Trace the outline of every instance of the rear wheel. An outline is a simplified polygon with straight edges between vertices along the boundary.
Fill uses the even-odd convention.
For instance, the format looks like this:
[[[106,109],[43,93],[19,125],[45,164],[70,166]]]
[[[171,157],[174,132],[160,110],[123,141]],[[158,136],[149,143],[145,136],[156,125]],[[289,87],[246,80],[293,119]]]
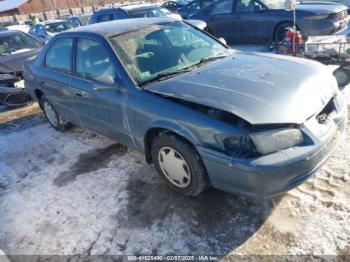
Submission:
[[[40,100],[42,107],[42,108],[49,123],[52,127],[59,131],[64,131],[69,126],[69,122],[59,115],[53,107],[51,103],[47,100],[45,96],[42,96],[41,100]]]
[[[350,70],[346,68],[342,67],[340,67],[334,71],[333,74],[337,80],[339,88],[340,87],[344,87],[350,83]]]
[[[187,196],[197,196],[205,190],[209,184],[206,171],[202,160],[196,151],[191,145],[175,135],[164,133],[154,139],[152,146],[152,159],[159,174],[164,178],[167,185],[175,191]]]

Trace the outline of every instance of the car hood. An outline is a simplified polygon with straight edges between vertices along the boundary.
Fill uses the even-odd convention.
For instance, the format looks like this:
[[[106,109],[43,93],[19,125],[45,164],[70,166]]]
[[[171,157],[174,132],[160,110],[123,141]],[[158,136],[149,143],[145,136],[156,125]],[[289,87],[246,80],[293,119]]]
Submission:
[[[301,124],[314,114],[320,112],[330,100],[338,91],[335,79],[328,68],[319,63],[308,60],[290,57],[258,53],[237,53],[232,56],[213,62],[183,75],[160,82],[152,83],[145,87],[148,91],[170,97],[176,98],[229,112],[244,119],[252,124]]]
[[[317,15],[323,15],[327,14],[336,13],[346,10],[347,10],[346,6],[336,3],[329,2],[315,1],[303,1],[298,3],[296,6],[296,10],[299,11],[306,11],[314,13]]]
[[[37,55],[40,50],[41,49],[35,49],[28,51],[11,55],[3,57],[0,57],[0,73],[9,73],[18,72],[22,71],[22,66],[24,62],[28,60],[32,57]]]

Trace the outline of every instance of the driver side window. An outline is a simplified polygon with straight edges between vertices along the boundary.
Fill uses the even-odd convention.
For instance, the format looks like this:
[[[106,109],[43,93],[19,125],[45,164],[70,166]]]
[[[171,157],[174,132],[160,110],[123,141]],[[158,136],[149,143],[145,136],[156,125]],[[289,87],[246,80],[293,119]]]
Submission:
[[[99,43],[93,40],[81,38],[77,41],[76,60],[76,69],[78,77],[89,79],[93,79],[97,80],[101,77],[111,77],[114,79],[116,76],[114,68],[106,52],[101,47]]]

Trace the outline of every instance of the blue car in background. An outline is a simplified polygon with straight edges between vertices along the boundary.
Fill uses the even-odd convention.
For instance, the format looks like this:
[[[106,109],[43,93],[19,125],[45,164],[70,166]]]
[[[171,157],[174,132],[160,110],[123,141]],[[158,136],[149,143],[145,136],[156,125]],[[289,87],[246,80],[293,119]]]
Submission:
[[[341,140],[347,122],[347,106],[329,69],[319,63],[292,57],[253,53],[237,53],[210,35],[183,21],[166,18],[140,19],[120,20],[86,26],[56,35],[46,46],[34,62],[25,65],[24,77],[31,94],[39,103],[51,125],[58,130],[63,130],[71,123],[90,129],[120,142],[143,153],[148,163],[154,163],[159,174],[172,189],[187,196],[196,196],[211,186],[234,193],[257,197],[268,197],[285,192],[301,184],[313,174],[329,157]]]
[[[223,37],[229,42],[245,42],[272,41],[279,42],[284,38],[286,29],[293,26],[293,13],[284,9],[284,0],[219,0],[189,16],[190,19],[199,19],[205,21],[210,32],[217,37]],[[301,2],[296,6],[297,28],[301,31],[303,36],[327,35],[335,33],[346,28],[349,21],[347,11],[347,7],[336,3],[311,1],[313,2]]]
[[[127,5],[122,5],[118,7],[104,8],[96,11],[90,16],[88,20],[88,24],[92,24],[110,21],[115,20],[131,18],[142,18],[149,17],[147,18],[162,17],[168,17],[181,19],[181,16],[178,15],[171,12],[165,8],[159,6],[154,4],[125,4]]]
[[[163,7],[159,6],[155,4],[150,4],[144,3],[140,4],[136,3],[137,4],[128,4],[122,5],[118,7],[104,8],[96,11],[89,17],[88,24],[92,24],[111,21],[116,20],[134,18],[167,18],[171,18],[175,19],[182,20],[182,18],[178,13],[174,13]],[[203,20],[187,20],[187,22],[193,25],[202,30],[207,30],[207,25]]]

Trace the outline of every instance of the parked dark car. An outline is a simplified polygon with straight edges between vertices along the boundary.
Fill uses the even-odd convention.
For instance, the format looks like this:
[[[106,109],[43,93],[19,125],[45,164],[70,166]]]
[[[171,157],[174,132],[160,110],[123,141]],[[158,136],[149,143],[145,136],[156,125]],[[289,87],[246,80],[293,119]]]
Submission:
[[[59,33],[67,30],[73,28],[73,26],[70,22],[63,20],[56,19],[52,20],[48,20],[34,25],[30,28],[29,33],[31,35],[37,39],[44,42],[48,42],[53,36]]]
[[[177,9],[181,8],[182,7],[191,1],[180,0],[176,1],[170,0],[172,1],[168,1],[162,4],[162,7],[168,9],[169,11],[177,13]]]
[[[90,17],[87,24],[92,24],[109,21],[121,19],[133,18],[156,17],[166,17],[177,18],[181,19],[181,16],[172,13],[166,9],[157,5],[153,4],[131,4],[127,5],[123,5],[118,7],[106,8],[95,11]]]
[[[284,0],[220,0],[190,16],[191,19],[199,19],[207,22],[208,28],[215,36],[224,38],[230,42],[271,41],[279,42],[284,38],[286,29],[293,26],[293,17],[292,12],[284,10]],[[296,12],[297,18],[297,27],[302,33],[304,37],[318,35],[329,35],[346,28],[348,23],[347,7],[334,3],[326,3],[314,2],[312,3],[301,3],[297,4]]]
[[[216,1],[217,0],[194,0],[192,1],[191,1],[182,7],[178,9],[177,8],[177,13],[178,13],[185,19],[189,18],[190,16],[206,7]]]
[[[26,84],[31,93],[39,102],[50,124],[58,130],[64,130],[68,122],[93,130],[144,153],[148,163],[154,163],[157,170],[167,184],[180,193],[196,196],[209,186],[235,193],[258,197],[266,197],[282,193],[297,186],[306,180],[328,159],[340,140],[347,122],[347,106],[333,76],[325,66],[314,61],[270,54],[246,53],[237,53],[208,34],[182,21],[163,18],[155,19],[127,19],[83,27],[55,36],[43,50],[35,62],[26,64],[25,73]]]
[[[115,20],[133,18],[146,18],[144,17],[153,18],[157,18],[161,17],[172,18],[181,20],[183,18],[178,14],[173,13],[164,8],[154,4],[130,4],[126,5],[123,5],[119,7],[107,8],[99,10],[93,13],[89,19],[88,23],[91,24],[110,21]],[[207,30],[207,25],[204,21],[198,20],[188,20],[188,22],[202,30]]]
[[[35,56],[40,51],[42,44],[23,32],[17,31],[5,31],[0,33],[0,105],[17,106],[23,105],[32,99],[31,98],[24,88],[24,81],[22,75],[22,67],[25,61]]]

